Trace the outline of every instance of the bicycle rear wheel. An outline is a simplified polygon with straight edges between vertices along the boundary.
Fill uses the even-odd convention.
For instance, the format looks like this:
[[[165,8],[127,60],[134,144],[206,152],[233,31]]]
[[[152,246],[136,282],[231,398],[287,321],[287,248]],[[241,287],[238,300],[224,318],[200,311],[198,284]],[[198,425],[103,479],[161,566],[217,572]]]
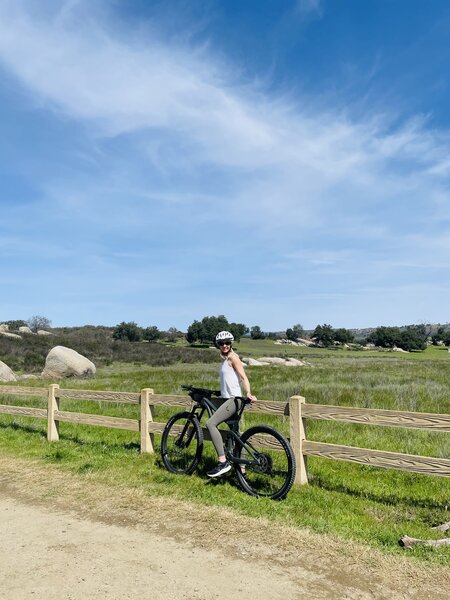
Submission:
[[[235,454],[238,459],[245,459],[249,463],[244,465],[236,464],[236,472],[239,483],[244,491],[253,496],[280,499],[284,498],[292,487],[295,477],[295,458],[291,447],[287,439],[275,429],[269,426],[260,425],[249,428],[241,435],[241,441],[236,444]]]
[[[203,449],[203,433],[197,418],[192,416],[190,412],[182,412],[175,415],[168,421],[163,432],[161,443],[161,454],[163,463],[170,472],[177,474],[192,474],[195,470],[201,458]]]

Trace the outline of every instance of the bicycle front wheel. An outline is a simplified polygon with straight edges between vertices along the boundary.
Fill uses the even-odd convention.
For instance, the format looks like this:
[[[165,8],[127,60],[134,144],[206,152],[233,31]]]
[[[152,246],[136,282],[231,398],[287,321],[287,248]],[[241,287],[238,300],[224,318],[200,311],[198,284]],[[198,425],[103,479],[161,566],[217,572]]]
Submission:
[[[241,435],[241,441],[236,444],[235,452],[236,458],[245,460],[245,464],[236,464],[236,472],[239,483],[245,492],[253,496],[280,499],[284,498],[292,487],[295,477],[295,458],[291,447],[287,439],[275,429],[269,426],[252,426]]]
[[[192,416],[190,412],[182,412],[175,415],[168,421],[163,432],[161,443],[161,454],[163,463],[170,472],[177,474],[192,474],[195,470],[201,458],[203,449],[203,434],[197,418]]]

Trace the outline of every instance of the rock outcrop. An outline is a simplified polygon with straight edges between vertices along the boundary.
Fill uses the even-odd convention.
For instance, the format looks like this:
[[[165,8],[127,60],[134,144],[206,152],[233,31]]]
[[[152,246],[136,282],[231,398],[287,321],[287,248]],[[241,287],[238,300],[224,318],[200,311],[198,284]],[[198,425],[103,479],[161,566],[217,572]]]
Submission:
[[[33,334],[33,331],[27,326],[20,326],[18,330],[20,332],[18,333]]]
[[[18,379],[17,378],[14,373],[9,366],[4,363],[5,362],[0,361],[0,381],[6,382],[11,381],[15,381]]]
[[[297,340],[296,341],[287,339],[288,338],[281,338],[279,339],[274,341],[274,344],[281,345],[286,345],[303,346],[301,347],[310,346],[315,346],[315,342],[311,340],[301,338],[297,338]]]
[[[88,359],[74,350],[63,346],[55,346],[47,355],[44,369],[42,373],[43,378],[85,377],[95,376],[96,368],[93,362]]]
[[[269,365],[269,363],[258,360],[249,357],[247,358],[248,357],[242,359],[242,361],[243,363],[249,366],[264,366]]]
[[[20,335],[6,331],[0,331],[0,335],[4,336],[5,337],[18,339],[22,339]]]
[[[288,358],[285,363],[286,366],[305,366],[308,364],[303,361],[299,360],[295,358]]]
[[[285,359],[278,357],[263,357],[257,360],[249,357],[245,357],[241,359],[244,364],[248,366],[289,366],[293,367],[308,366],[312,366],[308,363],[291,357]]]
[[[260,361],[275,365],[283,365],[286,363],[286,359],[281,358],[277,357],[261,357]]]

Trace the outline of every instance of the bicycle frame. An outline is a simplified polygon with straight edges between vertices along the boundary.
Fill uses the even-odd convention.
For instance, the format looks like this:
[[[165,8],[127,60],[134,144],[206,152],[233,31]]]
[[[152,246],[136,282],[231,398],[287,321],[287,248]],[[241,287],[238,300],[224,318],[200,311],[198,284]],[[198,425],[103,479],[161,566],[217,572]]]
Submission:
[[[232,417],[223,422],[230,428],[226,433],[225,446],[226,458],[235,464],[242,465],[249,465],[258,460],[258,451],[253,448],[249,443],[243,444],[239,432],[239,425],[241,417],[248,400],[243,397],[237,398],[242,401],[242,405]],[[190,416],[197,419],[200,423],[205,411],[210,418],[216,412],[217,408],[209,397],[203,394],[201,395],[192,391],[189,395],[195,403],[190,412]],[[237,458],[233,453],[233,441],[241,445],[253,459]],[[183,440],[189,426],[187,421],[180,436],[179,443]],[[184,443],[188,445],[192,439],[194,432],[193,429]]]

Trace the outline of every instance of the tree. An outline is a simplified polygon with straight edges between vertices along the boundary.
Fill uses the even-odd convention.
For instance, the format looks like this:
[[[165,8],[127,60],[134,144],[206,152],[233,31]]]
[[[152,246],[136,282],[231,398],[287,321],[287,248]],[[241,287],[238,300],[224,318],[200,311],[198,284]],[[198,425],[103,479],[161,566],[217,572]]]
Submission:
[[[354,336],[352,332],[347,329],[343,328],[339,328],[339,329],[334,330],[334,341],[339,343],[344,344],[350,343],[354,341]]]
[[[263,339],[265,338],[265,334],[261,331],[261,329],[258,325],[254,325],[256,326],[251,327],[250,332],[251,338],[254,339]]]
[[[445,327],[441,326],[440,325],[437,331],[432,337],[432,342],[434,345],[443,344],[446,346],[450,346],[450,329],[446,329]]]
[[[425,325],[418,325],[408,326],[402,329],[398,327],[379,327],[367,337],[367,341],[371,342],[378,346],[385,348],[390,348],[397,347],[408,351],[415,350],[422,350],[426,348],[427,334]]]
[[[148,341],[151,342],[157,341],[161,336],[161,332],[159,331],[158,327],[154,326],[150,326],[143,330],[143,339]]]
[[[292,341],[296,341],[300,338],[304,337],[305,334],[302,325],[298,324],[294,324],[292,328],[288,328],[286,331],[286,335],[287,339]]]
[[[293,335],[294,335],[296,340],[299,338],[305,337],[304,336],[304,330],[301,324],[296,324],[292,327]]]
[[[188,343],[192,344],[200,340],[201,340],[202,335],[203,331],[202,330],[202,326],[200,322],[196,320],[194,320],[194,322],[189,326],[186,334],[186,338],[188,342]]]
[[[28,325],[32,331],[36,332],[39,330],[43,329],[47,329],[51,327],[51,321],[47,318],[43,316],[37,315],[35,315],[28,320]]]
[[[200,341],[214,343],[216,335],[221,331],[229,329],[229,325],[228,321],[224,315],[220,315],[218,316],[204,317],[201,322],[201,334]]]
[[[417,350],[424,350],[426,347],[426,343],[428,335],[426,329],[424,325],[413,325],[407,327],[401,331],[398,346],[403,349],[408,351]]]
[[[265,333],[266,338],[273,340],[275,340],[279,338],[280,337],[278,333],[277,332],[270,331]]]
[[[242,335],[248,331],[247,327],[243,324],[231,323],[231,325],[223,314],[218,316],[204,317],[200,322],[196,320],[189,326],[186,336],[187,341],[192,344],[198,341],[205,343],[214,343],[217,333],[223,330],[227,330],[232,333],[236,341],[239,341]]]
[[[371,332],[367,338],[367,341],[372,343],[378,346],[386,348],[392,348],[395,346],[399,346],[400,340],[400,329],[397,327],[392,327],[380,326],[375,329],[375,331]]]
[[[433,334],[431,338],[433,345],[437,345],[441,343],[443,343],[443,339],[445,331],[443,326],[439,326],[436,332],[436,333]]]
[[[176,327],[170,327],[165,333],[164,331],[164,336],[166,340],[173,343],[174,342],[181,337],[183,337],[183,333],[179,331]]]
[[[248,328],[245,324],[237,323],[230,323],[229,326],[229,330],[233,335],[236,341],[240,341],[241,337],[247,333],[248,333],[249,329]]]
[[[124,340],[132,342],[141,341],[143,332],[142,328],[138,326],[135,322],[122,322],[115,327],[112,335],[113,339],[118,340]]]
[[[333,346],[334,340],[334,332],[332,326],[327,324],[317,325],[312,336],[317,343],[325,347]]]
[[[295,341],[296,340],[293,329],[292,328],[288,328],[286,331],[286,338],[291,341]]]

